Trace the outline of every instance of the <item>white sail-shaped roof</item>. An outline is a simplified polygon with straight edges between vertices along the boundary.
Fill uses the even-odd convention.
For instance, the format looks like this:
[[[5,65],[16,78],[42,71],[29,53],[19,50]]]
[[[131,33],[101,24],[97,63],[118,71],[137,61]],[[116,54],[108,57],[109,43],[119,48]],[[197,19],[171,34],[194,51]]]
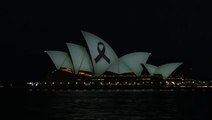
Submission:
[[[85,39],[88,46],[92,61],[94,69],[95,75],[98,76],[105,72],[111,64],[117,60],[118,60],[118,58],[116,54],[112,48],[103,40],[97,36],[88,32],[82,31],[82,33]]]
[[[60,51],[55,51],[49,50],[51,51],[45,51],[49,56],[53,62],[56,68],[59,69],[62,67],[67,68],[69,68],[73,70],[73,66],[71,60],[66,52]]]
[[[133,72],[130,68],[129,66],[122,62],[118,60],[116,61],[106,70],[117,74],[129,73]]]
[[[67,46],[72,59],[73,64],[74,66],[74,70],[76,74],[80,71],[87,71],[93,73],[93,70],[91,61],[89,56],[85,48],[79,45],[71,43],[66,43]]]
[[[149,73],[150,75],[154,75],[155,72],[158,67],[150,64],[144,64],[144,65]]]
[[[178,68],[182,63],[167,63],[169,64],[165,64],[160,66],[156,69],[155,74],[161,74],[164,79],[168,78],[174,70]]]
[[[152,53],[142,52],[134,52],[136,53],[132,53],[122,56],[119,60],[129,66],[132,71],[138,76],[140,76],[143,70],[142,66],[140,65],[142,64],[146,64],[146,63],[148,59],[151,54]]]

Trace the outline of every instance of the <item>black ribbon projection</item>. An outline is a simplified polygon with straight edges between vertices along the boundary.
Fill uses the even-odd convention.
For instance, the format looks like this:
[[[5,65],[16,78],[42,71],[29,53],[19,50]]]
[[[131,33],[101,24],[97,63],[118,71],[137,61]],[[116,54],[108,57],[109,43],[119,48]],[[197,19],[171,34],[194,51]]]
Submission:
[[[99,54],[95,59],[96,64],[101,58],[104,58],[110,65],[110,60],[105,54],[105,46],[102,42],[98,42],[97,51],[98,49]],[[102,47],[102,49],[100,49],[100,44]]]

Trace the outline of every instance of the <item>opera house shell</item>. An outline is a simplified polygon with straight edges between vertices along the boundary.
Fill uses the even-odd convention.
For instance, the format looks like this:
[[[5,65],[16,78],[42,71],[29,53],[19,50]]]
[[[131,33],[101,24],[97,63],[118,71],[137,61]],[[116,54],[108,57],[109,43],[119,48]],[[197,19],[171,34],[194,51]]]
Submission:
[[[123,74],[132,73],[136,76],[141,76],[143,69],[142,65],[144,65],[148,71],[150,75],[159,74],[165,79],[169,77],[173,71],[177,69],[182,63],[170,63],[159,66],[158,67],[147,63],[147,61],[151,53],[143,52],[138,52],[130,53],[119,58],[115,52],[108,43],[107,44],[104,40],[97,36],[91,33],[82,30],[82,34],[87,44],[89,52],[87,51],[85,47],[76,44],[70,43],[66,43],[67,49],[68,47],[68,52],[49,50],[45,51],[49,56],[58,70],[62,68],[68,68],[71,72],[75,74],[79,74],[81,70],[82,71],[90,72],[92,76],[100,76],[106,72],[108,72],[116,74]]]

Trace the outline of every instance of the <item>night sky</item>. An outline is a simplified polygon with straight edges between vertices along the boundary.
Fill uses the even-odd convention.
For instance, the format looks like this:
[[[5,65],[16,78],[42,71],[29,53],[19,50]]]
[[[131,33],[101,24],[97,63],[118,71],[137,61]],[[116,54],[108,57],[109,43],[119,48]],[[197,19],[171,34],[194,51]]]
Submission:
[[[206,3],[200,0],[183,1],[175,0],[154,0],[150,1],[128,0],[101,0],[97,1],[83,0],[73,0],[65,1],[53,0],[38,2],[40,1],[9,1],[1,6],[1,19],[0,23],[1,35],[1,62],[3,74],[2,78],[10,80],[38,80],[44,77],[48,71],[55,68],[49,57],[42,51],[47,50],[57,50],[68,51],[65,43],[70,42],[85,46],[87,47],[80,30],[84,30],[90,32],[98,36],[107,42],[112,47],[119,57],[129,53],[138,51],[143,52],[152,52],[147,63],[158,65],[164,64],[170,62],[183,62],[184,64],[179,68],[178,72],[182,72],[186,76],[201,80],[212,80],[211,70],[212,64],[212,48],[210,42],[212,38],[212,8],[210,3]]]

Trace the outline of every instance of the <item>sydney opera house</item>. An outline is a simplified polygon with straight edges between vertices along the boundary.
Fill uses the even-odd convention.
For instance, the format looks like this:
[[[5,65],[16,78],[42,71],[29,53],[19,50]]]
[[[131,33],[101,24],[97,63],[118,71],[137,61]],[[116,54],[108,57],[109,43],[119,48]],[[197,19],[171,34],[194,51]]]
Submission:
[[[82,46],[72,43],[66,43],[67,51],[49,50],[45,51],[52,61],[55,66],[55,70],[48,74],[48,76],[45,80],[37,82],[32,82],[26,83],[30,86],[45,87],[50,87],[55,88],[59,87],[66,88],[143,88],[154,87],[154,88],[167,86],[179,86],[185,84],[183,78],[179,77],[170,77],[173,72],[183,63],[177,62],[169,63],[158,66],[153,65],[148,63],[148,59],[151,53],[145,52],[138,52],[130,53],[119,58],[112,48],[104,40],[97,36],[91,33],[82,30],[82,34],[87,44],[87,47]],[[189,80],[185,82],[188,84]],[[192,79],[190,82],[194,82]]]

